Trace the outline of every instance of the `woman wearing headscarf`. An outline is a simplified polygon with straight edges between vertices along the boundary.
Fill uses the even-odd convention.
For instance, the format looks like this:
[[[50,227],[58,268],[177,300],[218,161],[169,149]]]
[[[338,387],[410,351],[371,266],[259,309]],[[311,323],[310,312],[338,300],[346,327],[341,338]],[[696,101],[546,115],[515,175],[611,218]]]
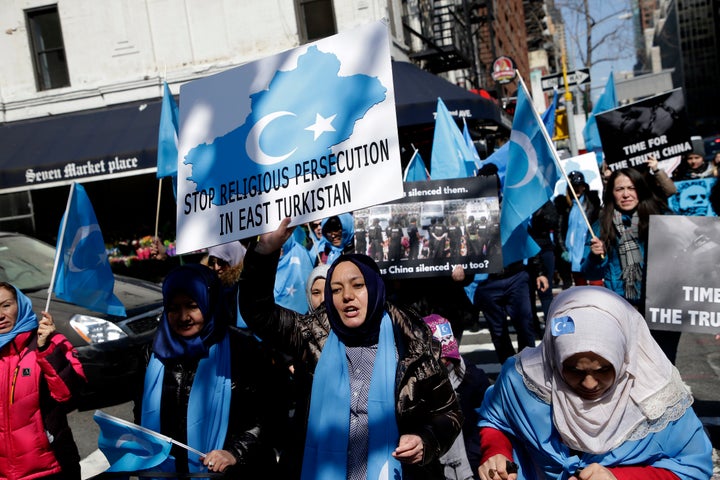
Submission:
[[[4,383],[0,405],[0,477],[9,480],[22,479],[77,480],[81,479],[80,456],[67,420],[67,412],[71,411],[73,396],[85,381],[84,373],[74,348],[62,334],[56,332],[52,316],[44,311],[40,320],[32,310],[31,300],[10,283],[0,282],[0,377]]]
[[[242,280],[246,295],[241,298],[241,312],[253,331],[263,339],[291,356],[313,374],[301,479],[319,479],[442,478],[442,467],[437,460],[450,447],[461,428],[462,416],[445,368],[439,362],[439,345],[433,343],[429,329],[416,313],[395,307],[385,301],[385,288],[377,266],[371,258],[360,254],[341,255],[330,267],[325,288],[324,304],[311,314],[302,315],[275,305],[272,288],[280,247],[291,233],[287,217],[276,231],[263,235],[248,249]]]
[[[489,389],[480,409],[481,444],[483,448],[483,462],[480,468],[481,479],[533,479],[537,478],[582,480],[605,479],[627,480],[632,479],[655,480],[686,479],[707,480],[712,474],[712,446],[691,406],[693,399],[675,367],[670,363],[651,336],[644,318],[624,299],[603,287],[585,286],[567,290],[558,295],[551,306],[549,319],[543,340],[537,347],[526,349],[505,364],[495,384]],[[518,467],[517,474],[509,475],[508,466]]]
[[[321,263],[332,264],[337,257],[344,253],[352,253],[355,249],[355,245],[354,238],[355,234],[354,219],[353,215],[349,213],[345,213],[338,215],[329,217],[322,220],[322,238],[319,245],[318,252]]]
[[[327,273],[331,265],[321,264],[314,268],[308,277],[306,284],[306,295],[310,313],[316,310],[324,301],[324,296]]]
[[[202,264],[188,264],[175,269],[166,276],[163,285],[164,312],[153,342],[146,371],[141,405],[136,405],[136,419],[143,426],[163,434],[206,454],[203,458],[173,444],[170,459],[152,470],[186,473],[222,472],[229,478],[271,476],[275,466],[275,455],[269,440],[273,402],[272,393],[263,386],[270,376],[269,361],[258,342],[248,333],[228,328],[228,314],[217,274]]]
[[[659,215],[671,213],[667,204],[652,191],[641,172],[631,168],[615,170],[610,176],[603,194],[603,204],[598,221],[592,226],[596,236],[589,239],[582,264],[582,271],[588,279],[603,279],[604,285],[624,298],[643,314],[645,309],[645,285],[648,233],[651,215]],[[671,362],[675,362],[681,332],[652,330],[653,336]]]

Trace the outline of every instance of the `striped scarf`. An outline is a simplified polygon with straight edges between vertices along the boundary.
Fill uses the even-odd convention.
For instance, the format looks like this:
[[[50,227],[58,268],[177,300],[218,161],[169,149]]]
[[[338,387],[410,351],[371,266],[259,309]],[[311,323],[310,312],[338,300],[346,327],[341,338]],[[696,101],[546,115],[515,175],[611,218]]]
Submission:
[[[641,291],[640,284],[642,277],[643,260],[639,240],[639,231],[638,227],[639,219],[637,212],[633,212],[630,220],[630,224],[628,227],[623,220],[628,217],[615,209],[613,216],[613,224],[616,230],[618,237],[618,252],[624,285],[624,297],[631,302],[639,300]]]

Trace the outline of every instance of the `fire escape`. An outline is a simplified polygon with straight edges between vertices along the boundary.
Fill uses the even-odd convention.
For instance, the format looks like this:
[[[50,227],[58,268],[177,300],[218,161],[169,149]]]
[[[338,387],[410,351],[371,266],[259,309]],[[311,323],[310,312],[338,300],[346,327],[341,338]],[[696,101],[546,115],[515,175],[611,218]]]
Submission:
[[[408,15],[403,19],[406,32],[419,41],[420,46],[409,56],[426,70],[436,74],[452,71],[462,71],[461,77],[465,76],[469,85],[478,89],[476,32],[474,30],[478,24],[485,20],[477,15],[478,9],[484,6],[485,1],[468,0],[410,0],[414,7],[412,18]]]

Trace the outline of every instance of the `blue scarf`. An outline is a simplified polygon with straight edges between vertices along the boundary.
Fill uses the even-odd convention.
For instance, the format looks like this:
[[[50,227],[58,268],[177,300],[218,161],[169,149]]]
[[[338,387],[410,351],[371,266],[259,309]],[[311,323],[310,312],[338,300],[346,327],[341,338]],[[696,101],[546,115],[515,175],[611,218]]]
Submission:
[[[211,346],[207,358],[200,359],[190,393],[187,417],[187,444],[204,453],[223,448],[227,432],[231,398],[231,357],[229,337],[227,333],[220,342]],[[160,432],[162,386],[165,366],[153,353],[146,372],[141,417],[141,426]],[[206,468],[196,454],[188,451],[188,467],[190,472],[203,472]],[[165,463],[160,466],[161,471],[175,471],[174,462]]]
[[[350,384],[345,346],[331,329],[316,368],[312,388],[308,425],[302,471],[302,480],[334,480],[347,478],[347,452],[349,440]],[[379,340],[370,386],[368,404],[369,442],[368,446],[367,479],[388,478],[401,479],[401,465],[391,454],[398,444],[399,436],[395,415],[395,377],[397,362],[392,323],[388,314],[384,313],[381,324]]]
[[[16,321],[11,331],[0,335],[0,349],[12,341],[18,334],[37,329],[39,325],[36,314],[32,310],[32,304],[31,300],[15,287],[12,288],[15,288],[18,310]]]
[[[337,216],[340,221],[342,228],[341,244],[339,247],[332,244],[325,236],[326,231],[325,226],[329,217],[322,220],[322,228],[323,236],[319,244],[320,251],[330,249],[325,263],[330,264],[334,263],[335,260],[343,254],[345,248],[354,241],[354,235],[355,231],[354,226],[354,217],[349,213],[344,213]]]
[[[588,228],[585,222],[578,202],[574,202],[568,217],[568,230],[566,236],[565,243],[570,255],[573,273],[581,271],[581,263],[583,258]],[[584,195],[579,197],[580,202],[583,202]]]

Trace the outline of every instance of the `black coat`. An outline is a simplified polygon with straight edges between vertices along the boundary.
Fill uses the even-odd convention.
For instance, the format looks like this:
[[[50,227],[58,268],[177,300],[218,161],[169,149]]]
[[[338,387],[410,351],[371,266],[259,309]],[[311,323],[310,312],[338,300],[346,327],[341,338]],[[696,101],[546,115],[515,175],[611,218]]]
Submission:
[[[404,310],[387,303],[386,310],[392,319],[396,345],[399,355],[396,376],[396,417],[400,434],[416,434],[422,438],[424,446],[424,457],[421,465],[403,465],[403,478],[407,480],[442,478],[442,468],[438,458],[448,450],[461,430],[463,416],[445,368],[439,361],[440,345],[434,341],[429,329],[420,316],[410,310]],[[246,254],[241,282],[242,295],[240,299],[241,314],[252,330],[266,342],[303,364],[304,369],[311,375],[314,371],[330,330],[330,325],[325,308],[321,307],[311,314],[303,315],[275,304],[273,293],[274,280],[279,254],[264,255],[258,254],[251,245]],[[305,427],[307,424],[307,412],[305,412]]]

